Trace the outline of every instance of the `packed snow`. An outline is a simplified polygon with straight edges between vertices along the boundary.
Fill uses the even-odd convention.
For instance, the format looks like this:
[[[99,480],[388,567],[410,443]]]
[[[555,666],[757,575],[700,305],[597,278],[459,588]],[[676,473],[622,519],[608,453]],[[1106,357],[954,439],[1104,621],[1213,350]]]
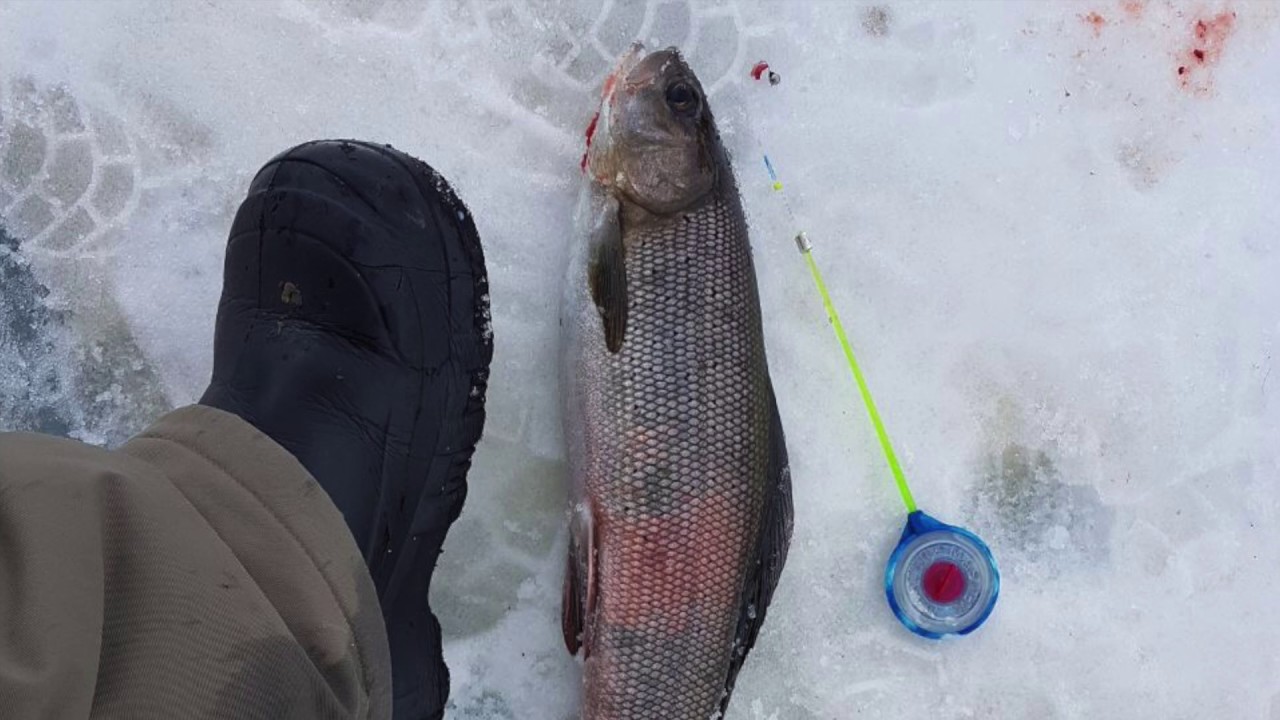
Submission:
[[[558,598],[564,561],[565,481],[557,381],[557,320],[585,129],[605,70],[632,39],[683,48],[707,89],[743,190],[757,259],[770,361],[790,445],[796,502],[794,549],[760,641],[739,681],[729,720],[884,718],[1280,718],[1280,626],[1274,622],[1280,543],[1280,372],[1274,373],[1280,317],[1280,4],[1234,0],[958,3],[551,0],[277,0],[257,2],[6,2],[0,11],[0,427],[44,430],[113,446],[166,409],[193,402],[206,382],[225,231],[251,175],[273,154],[307,138],[352,137],[386,142],[425,159],[448,177],[476,215],[490,267],[496,349],[486,434],[472,470],[470,501],[450,536],[433,591],[454,677],[450,718],[560,720],[576,717],[580,670],[560,641]],[[904,520],[901,504],[792,235],[807,230],[923,509],[982,533],[999,559],[1004,587],[994,616],[974,635],[937,642],[915,637],[896,622],[883,599],[883,567]],[[769,187],[760,153],[775,160],[793,216]],[[749,69],[762,58],[782,77],[777,87],[750,79]]]

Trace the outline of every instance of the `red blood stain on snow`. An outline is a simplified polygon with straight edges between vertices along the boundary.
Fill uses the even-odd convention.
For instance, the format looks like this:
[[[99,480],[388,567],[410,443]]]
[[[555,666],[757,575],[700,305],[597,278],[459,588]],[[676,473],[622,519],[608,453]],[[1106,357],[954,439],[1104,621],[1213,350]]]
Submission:
[[[1092,11],[1086,15],[1080,15],[1081,20],[1092,27],[1095,37],[1100,36],[1103,28],[1107,24],[1107,20],[1100,14],[1096,11]]]
[[[1211,88],[1210,68],[1218,62],[1222,55],[1229,39],[1235,31],[1237,14],[1229,11],[1220,13],[1212,17],[1197,19],[1191,27],[1192,35],[1190,44],[1178,53],[1176,70],[1181,88],[1194,93],[1207,93]]]
[[[1213,15],[1184,13],[1170,0],[1158,7],[1150,5],[1150,0],[1115,0],[1107,16],[1095,9],[1078,16],[1081,22],[1092,30],[1094,38],[1101,38],[1105,27],[1123,34],[1141,26],[1159,35],[1172,35],[1166,39],[1176,48],[1171,52],[1172,65],[1179,87],[1194,95],[1207,95],[1213,92],[1213,70],[1223,54],[1238,25],[1238,14],[1227,9]],[[1160,22],[1161,9],[1165,6],[1179,18],[1192,17],[1190,25],[1170,25],[1168,21]],[[1147,11],[1154,7],[1158,10],[1154,14]],[[1081,50],[1075,57],[1082,57],[1085,51]],[[1183,28],[1189,31],[1190,37],[1185,36]]]
[[[1126,0],[1121,6],[1124,13],[1129,17],[1135,20],[1141,18],[1145,11],[1146,7],[1145,0]]]

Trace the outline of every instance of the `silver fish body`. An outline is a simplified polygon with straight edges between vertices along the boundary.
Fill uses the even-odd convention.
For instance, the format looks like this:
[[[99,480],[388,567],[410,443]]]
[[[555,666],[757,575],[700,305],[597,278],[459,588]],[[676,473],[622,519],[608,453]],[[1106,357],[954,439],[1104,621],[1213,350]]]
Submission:
[[[791,496],[785,444],[769,377],[755,273],[745,220],[729,163],[705,111],[710,132],[699,135],[715,179],[706,191],[673,212],[655,212],[634,202],[627,189],[590,179],[581,211],[592,235],[609,239],[584,241],[569,272],[566,309],[566,428],[573,485],[571,543],[565,593],[565,636],[571,652],[585,647],[584,720],[705,720],[727,708],[734,679],[755,639],[783,565],[791,532]],[[648,66],[662,69],[642,79],[658,83],[680,57],[668,50],[664,65],[650,56],[616,81],[621,85]],[[610,325],[610,313],[623,315],[623,330]],[[615,311],[617,293],[625,294],[625,306]],[[602,256],[601,242],[618,246]],[[623,141],[609,151],[627,152]]]

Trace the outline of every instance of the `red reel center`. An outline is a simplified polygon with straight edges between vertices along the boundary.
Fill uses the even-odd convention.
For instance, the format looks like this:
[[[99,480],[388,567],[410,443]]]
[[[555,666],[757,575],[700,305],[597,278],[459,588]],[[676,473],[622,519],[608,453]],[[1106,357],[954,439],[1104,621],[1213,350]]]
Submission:
[[[940,604],[947,604],[957,601],[963,594],[967,583],[963,571],[955,564],[945,561],[937,561],[928,567],[923,576],[921,583],[923,592],[930,601]]]

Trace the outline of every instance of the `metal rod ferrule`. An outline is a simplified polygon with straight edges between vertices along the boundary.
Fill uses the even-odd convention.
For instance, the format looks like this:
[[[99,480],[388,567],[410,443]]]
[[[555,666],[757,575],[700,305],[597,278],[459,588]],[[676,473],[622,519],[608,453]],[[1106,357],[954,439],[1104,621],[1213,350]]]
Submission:
[[[795,237],[795,242],[799,251],[803,254],[809,253],[812,249],[812,245],[805,232],[801,231]]]

